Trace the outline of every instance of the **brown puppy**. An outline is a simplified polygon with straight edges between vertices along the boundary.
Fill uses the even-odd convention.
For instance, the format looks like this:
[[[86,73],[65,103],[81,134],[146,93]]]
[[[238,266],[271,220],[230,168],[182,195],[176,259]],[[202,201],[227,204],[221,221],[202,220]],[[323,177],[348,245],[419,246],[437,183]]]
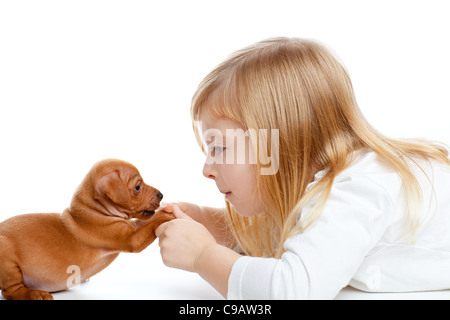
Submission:
[[[161,223],[172,220],[173,216],[161,211],[155,212],[163,196],[158,190],[145,184],[138,171],[133,165],[123,161],[110,159],[99,162],[93,167],[77,190],[68,209],[61,214],[29,214],[17,216],[0,223],[0,288],[4,297],[8,299],[52,299],[50,292],[57,292],[84,281],[104,269],[122,252],[140,252],[156,239],[155,230]]]

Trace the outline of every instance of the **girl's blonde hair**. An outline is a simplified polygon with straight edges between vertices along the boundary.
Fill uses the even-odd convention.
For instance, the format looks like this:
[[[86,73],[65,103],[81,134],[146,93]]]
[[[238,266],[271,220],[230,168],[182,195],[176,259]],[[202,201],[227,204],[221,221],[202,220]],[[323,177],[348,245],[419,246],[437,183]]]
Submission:
[[[265,208],[265,212],[252,217],[242,217],[227,202],[229,222],[235,237],[246,254],[253,256],[272,257],[282,257],[284,240],[306,230],[319,215],[329,195],[335,177],[351,164],[354,151],[365,148],[373,150],[397,172],[401,178],[409,201],[409,217],[411,234],[415,233],[419,225],[421,191],[418,181],[408,166],[406,160],[416,156],[435,159],[449,164],[448,152],[444,147],[422,140],[397,140],[386,138],[368,124],[357,105],[349,76],[345,69],[325,47],[314,41],[301,39],[277,38],[260,42],[236,52],[204,78],[193,97],[191,111],[195,133],[203,149],[201,135],[194,123],[204,117],[215,119],[230,119],[239,123],[244,129],[279,129],[279,147],[278,172],[273,175],[258,175],[257,188]],[[312,210],[305,212],[299,221],[299,214],[304,205],[316,196],[317,200]],[[324,177],[307,190],[308,184],[313,181],[314,175],[321,170],[325,170]],[[258,163],[258,173],[263,164]],[[270,135],[267,142],[271,146]]]

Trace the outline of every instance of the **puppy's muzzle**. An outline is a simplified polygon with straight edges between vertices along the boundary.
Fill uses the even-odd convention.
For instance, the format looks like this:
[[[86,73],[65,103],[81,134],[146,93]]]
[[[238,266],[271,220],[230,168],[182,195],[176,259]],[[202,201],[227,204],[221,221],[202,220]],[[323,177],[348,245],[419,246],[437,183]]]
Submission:
[[[148,210],[144,211],[145,216],[149,217],[155,214],[155,210]],[[160,192],[159,191],[156,195],[156,196],[159,200],[160,202],[163,198],[163,194]]]

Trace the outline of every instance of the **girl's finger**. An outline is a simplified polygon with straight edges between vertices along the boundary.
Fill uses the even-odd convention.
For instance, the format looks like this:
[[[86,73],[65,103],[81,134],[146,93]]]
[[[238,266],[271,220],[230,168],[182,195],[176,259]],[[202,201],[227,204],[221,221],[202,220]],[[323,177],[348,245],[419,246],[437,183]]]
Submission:
[[[155,234],[159,239],[162,234],[163,234],[167,227],[167,223],[169,223],[168,222],[164,223],[159,226],[158,227],[155,231]]]
[[[169,203],[161,202],[161,203],[158,209],[156,210],[162,210],[166,212],[171,213],[173,212],[173,203]]]
[[[177,205],[173,205],[173,213],[176,219],[182,219],[193,220],[193,219],[184,213]]]

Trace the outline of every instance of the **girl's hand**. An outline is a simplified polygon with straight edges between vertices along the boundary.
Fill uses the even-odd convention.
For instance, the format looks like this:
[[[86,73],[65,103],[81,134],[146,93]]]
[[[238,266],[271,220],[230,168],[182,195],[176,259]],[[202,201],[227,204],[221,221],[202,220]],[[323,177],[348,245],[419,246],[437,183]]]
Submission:
[[[159,209],[169,213],[173,213],[174,211],[174,207],[175,205],[185,214],[194,220],[201,223],[203,222],[201,221],[203,212],[201,207],[197,205],[192,203],[182,202],[178,202],[176,203],[161,203],[161,207]]]
[[[178,206],[181,211],[194,220],[202,224],[215,239],[218,244],[225,246],[229,248],[234,248],[236,245],[236,241],[231,231],[227,222],[225,208],[221,208],[201,207],[191,203],[181,202],[167,204],[163,202],[159,209],[170,213],[174,213],[174,205]]]
[[[200,259],[202,255],[209,248],[217,246],[216,240],[203,225],[195,221],[181,210],[178,205],[174,204],[161,209],[168,212],[172,212],[176,219],[161,225],[157,228],[155,233],[159,240],[161,254],[164,264],[171,267],[193,272],[197,272],[197,263]],[[191,208],[192,212],[195,213],[195,208]]]
[[[156,230],[157,237],[158,235],[161,254],[164,263],[168,266],[198,273],[204,279],[208,282],[225,297],[227,297],[228,285],[228,279],[234,264],[241,256],[232,250],[224,246],[218,244],[207,228],[200,223],[195,221],[180,209],[176,203],[165,207],[161,208],[168,212],[172,212],[177,219],[170,221],[159,226]],[[200,221],[203,212],[199,206],[188,204],[184,207],[190,209],[189,213],[193,218],[197,213]]]

